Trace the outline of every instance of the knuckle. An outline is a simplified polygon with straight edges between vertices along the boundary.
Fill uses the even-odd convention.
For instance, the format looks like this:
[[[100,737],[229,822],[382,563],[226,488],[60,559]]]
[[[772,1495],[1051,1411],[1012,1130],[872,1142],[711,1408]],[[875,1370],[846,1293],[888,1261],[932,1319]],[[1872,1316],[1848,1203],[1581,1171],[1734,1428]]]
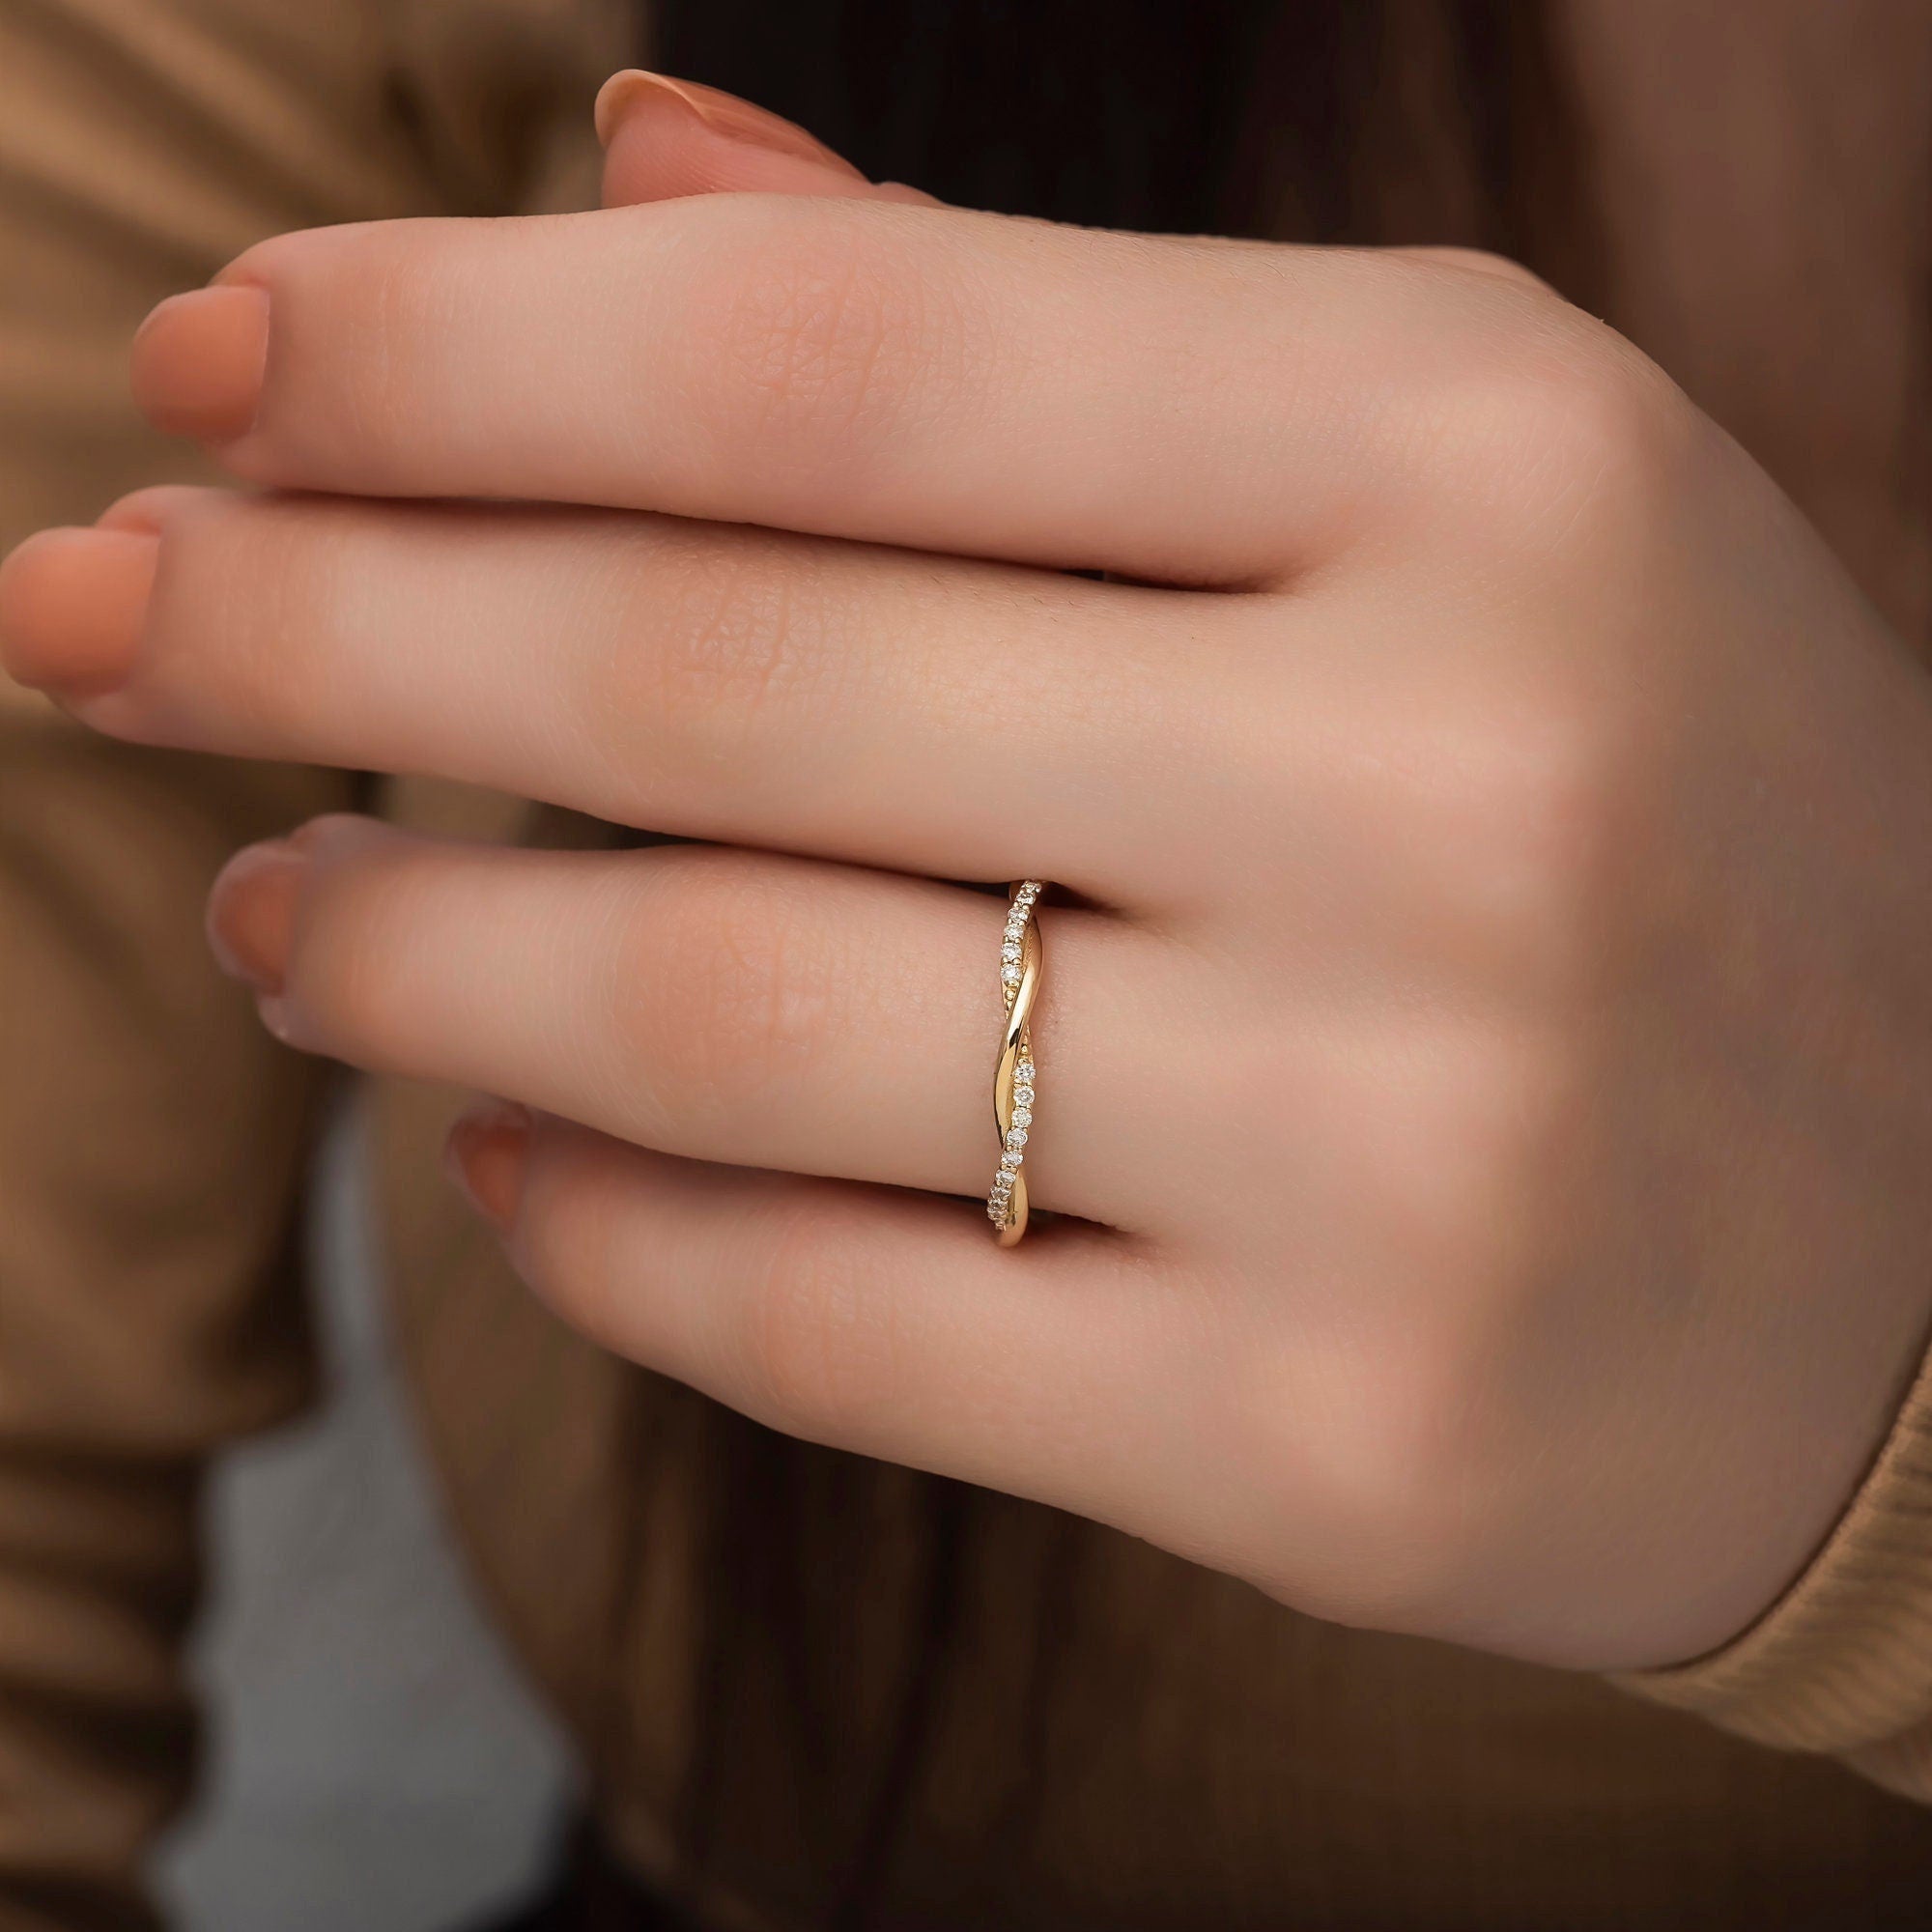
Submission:
[[[1357,1344],[1321,1362],[1321,1384],[1311,1391],[1305,1339],[1248,1362],[1244,1385],[1231,1408],[1241,1434],[1235,1448],[1247,1466],[1290,1471],[1288,1492],[1279,1504],[1299,1526],[1298,1544],[1309,1555],[1289,1576],[1257,1579],[1303,1610],[1330,1621],[1392,1631],[1432,1629],[1462,1559],[1456,1498],[1463,1489],[1467,1439],[1480,1406],[1473,1398],[1474,1366],[1461,1358],[1461,1341],[1433,1310],[1376,1325]]]
[[[841,249],[797,248],[761,268],[725,311],[719,348],[728,376],[743,394],[758,427],[781,443],[788,426],[804,418],[817,433],[832,427],[857,428],[891,409],[894,390],[901,386],[919,328],[902,291],[889,278]]]
[[[1292,1515],[1312,1526],[1304,1547],[1326,1551],[1321,1574],[1266,1581],[1302,1607],[1344,1621],[1395,1629],[1437,1629],[1514,1505],[1525,1436],[1522,1353],[1547,1327],[1548,1299],[1576,1276],[1579,1185],[1602,1107],[1602,1063],[1591,1040],[1561,1027],[1502,1021],[1463,1023],[1406,1041],[1367,1101],[1374,1139],[1374,1177],[1360,1212],[1338,1221],[1328,1236],[1347,1259],[1347,1323],[1307,1325],[1242,1360],[1230,1411],[1240,1434],[1235,1449],[1247,1465],[1285,1472]]]
[[[1406,1041],[1376,1105],[1374,1159],[1379,1181],[1376,1220],[1354,1227],[1364,1253],[1378,1257],[1375,1277],[1405,1283],[1427,1278],[1434,1286],[1420,1319],[1440,1344],[1501,1309],[1519,1309],[1541,1278],[1549,1257],[1550,1222],[1570,1198],[1563,1181],[1587,1135],[1600,1094],[1592,1037],[1565,1021],[1496,1017],[1435,1027]],[[1418,1314],[1403,1293],[1388,1305],[1390,1320],[1400,1326]],[[1433,1360],[1465,1359],[1462,1350],[1438,1346]]]
[[[829,461],[847,470],[920,405],[925,368],[942,350],[941,310],[908,252],[883,248],[840,203],[798,201],[699,211],[699,223],[731,222],[739,245],[717,249],[694,310],[708,319],[693,353],[701,357],[697,393],[713,395],[734,441],[746,441],[779,475],[818,478]]]
[[[745,753],[755,750],[773,709],[794,712],[840,655],[824,647],[825,630],[811,546],[754,535],[727,545],[706,530],[667,527],[654,537],[650,567],[638,581],[634,610],[625,614],[627,634],[648,640],[639,648],[621,652],[596,671],[607,684],[586,708],[608,753],[629,770],[642,758],[648,767],[701,786],[728,773],[732,784],[743,784]]]
[[[1696,413],[1656,364],[1600,326],[1551,310],[1531,327],[1506,332],[1504,353],[1485,351],[1441,382],[1430,400],[1443,495],[1479,522],[1490,542],[1565,555],[1586,547],[1592,532],[1625,530],[1630,514],[1653,506],[1683,467]]]
[[[1588,995],[1612,960],[1618,912],[1632,902],[1627,888],[1642,847],[1647,736],[1640,713],[1588,678],[1546,666],[1519,675],[1507,701],[1477,701],[1458,731],[1441,734],[1444,762],[1435,763],[1415,824],[1426,829],[1422,857],[1430,891],[1451,930],[1467,936],[1488,980],[1536,1003]]]
[[[746,1296],[737,1351],[741,1405],[757,1419],[795,1436],[854,1445],[893,1393],[896,1354],[890,1295],[882,1293],[864,1234],[849,1211],[833,1203],[800,1196],[771,1209],[775,1223],[762,1231],[766,1258]]]
[[[1540,1280],[1548,1258],[1549,1222],[1569,1197],[1562,1181],[1588,1129],[1599,1095],[1591,1035],[1567,1019],[1516,1019],[1475,1030],[1442,1060],[1416,1111],[1417,1151],[1435,1146],[1435,1159],[1414,1170],[1406,1197],[1418,1257],[1427,1256],[1448,1286],[1443,1306],[1452,1319],[1500,1309],[1519,1309]]]
[[[701,848],[672,848],[658,856],[656,881],[636,909],[617,981],[617,1035],[654,1111],[687,1137],[726,1127],[747,1105],[771,1099],[775,1091],[806,1085],[827,1038],[836,1004],[835,970],[813,938],[791,887],[769,871]]]
[[[1479,992],[1541,1013],[1600,995],[1639,933],[1650,890],[1646,879],[1673,796],[1670,775],[1681,756],[1667,709],[1667,684],[1618,662],[1614,645],[1577,647],[1552,657],[1531,637],[1526,647],[1492,638],[1494,648],[1415,719],[1387,719],[1378,739],[1378,765],[1350,778],[1349,804],[1390,865],[1384,886],[1437,971]]]

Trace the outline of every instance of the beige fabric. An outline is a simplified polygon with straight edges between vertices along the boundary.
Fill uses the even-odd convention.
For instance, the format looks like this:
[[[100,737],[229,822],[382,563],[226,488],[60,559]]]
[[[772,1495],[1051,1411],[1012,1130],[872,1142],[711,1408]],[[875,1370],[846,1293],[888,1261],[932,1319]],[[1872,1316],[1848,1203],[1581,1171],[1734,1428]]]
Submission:
[[[291,1411],[308,1393],[311,1369],[288,1244],[318,1074],[265,1041],[246,1001],[210,973],[198,907],[216,867],[237,844],[354,801],[342,776],[119,751],[90,740],[0,678],[0,1932],[145,1924],[137,1864],[191,1773],[192,1728],[179,1648],[197,1584],[195,1512],[202,1460],[217,1445]],[[583,102],[628,46],[622,18],[574,5],[252,4],[239,0],[17,0],[0,8],[0,549],[45,522],[88,521],[129,487],[199,472],[185,451],[145,432],[126,401],[126,344],[145,310],[269,232],[335,220],[588,199],[596,177]]]
[[[1644,1681],[1645,1701],[1587,1680],[1321,1625],[1136,1542],[1037,1507],[785,1441],[588,1348],[526,1296],[435,1173],[447,1094],[384,1089],[378,1102],[402,1343],[453,1512],[505,1632],[580,1739],[611,1836],[634,1863],[721,1925],[812,1928],[1364,1927],[1891,1926],[1932,1920],[1932,1813],[1871,1781],[1932,1798],[1927,1492],[1932,1389],[1921,1383],[1861,1498],[1790,1599],[1722,1656]],[[144,1924],[138,1860],[186,1784],[192,1728],[177,1648],[195,1593],[194,1504],[204,1457],[307,1398],[309,1358],[285,1254],[318,1077],[270,1045],[201,950],[199,895],[227,849],[353,795],[342,777],[134,753],[90,742],[21,693],[0,694],[0,1932],[88,1932]],[[390,0],[295,7],[267,0],[19,0],[0,12],[0,544],[193,465],[139,429],[123,398],[125,341],[146,307],[268,232],[322,220],[551,206],[591,192],[590,91],[626,54],[627,21],[584,0]],[[1797,1],[1572,0],[1555,17],[1594,149],[1610,312],[1775,467],[1909,636],[1925,637],[1925,170],[1898,165],[1932,134],[1932,15],[1882,0]],[[392,801],[408,818],[501,838],[524,821],[506,802],[417,784]],[[1791,1752],[1746,1744],[1658,1701],[1679,1703]],[[598,829],[546,819],[541,839],[601,838]]]
[[[1852,1753],[1862,1770],[1889,1784],[1932,1799],[1932,1784],[1920,1783],[1932,1722],[1932,1364],[1920,1376],[1864,1488],[1807,1574],[1755,1628],[1714,1657],[1683,1669],[1632,1679],[1633,1687],[1659,1700],[1700,1713],[1751,1738],[1789,1748]]]

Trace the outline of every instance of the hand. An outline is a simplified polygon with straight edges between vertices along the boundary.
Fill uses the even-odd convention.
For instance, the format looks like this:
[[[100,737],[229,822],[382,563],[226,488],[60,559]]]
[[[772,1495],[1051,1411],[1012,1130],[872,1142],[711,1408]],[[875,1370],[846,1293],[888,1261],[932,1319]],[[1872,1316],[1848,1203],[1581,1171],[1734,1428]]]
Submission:
[[[467,1181],[537,1293],[603,1342],[790,1432],[1020,1492],[1115,1523],[1321,1613],[1582,1666],[1656,1664],[1721,1643],[1775,1598],[1843,1509],[1918,1360],[1932,1296],[1932,711],[1925,681],[1769,480],[1631,347],[1500,262],[1084,233],[931,206],[641,92],[611,146],[624,199],[687,187],[765,186],[550,219],[393,222],[280,237],[152,322],[137,365],[149,408],[274,495],[149,492],[15,554],[0,596],[10,665],[101,730],[147,743],[454,776],[705,842],[598,855],[470,849],[336,819],[238,859],[215,895],[216,936],[286,1038],[359,1065],[467,1084],[536,1109],[481,1115],[455,1137]],[[1063,1219],[1002,1252],[983,1221],[1002,901],[946,880],[1053,879],[1031,1190]]]

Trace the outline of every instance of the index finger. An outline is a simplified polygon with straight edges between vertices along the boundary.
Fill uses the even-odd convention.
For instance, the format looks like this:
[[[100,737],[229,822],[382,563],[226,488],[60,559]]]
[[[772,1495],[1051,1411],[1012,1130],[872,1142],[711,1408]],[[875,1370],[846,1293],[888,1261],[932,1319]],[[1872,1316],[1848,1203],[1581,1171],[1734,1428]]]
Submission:
[[[1426,273],[1346,252],[1110,235],[952,209],[861,200],[732,193],[552,217],[372,223],[282,236],[240,257],[214,287],[162,306],[136,342],[136,392],[161,425],[203,433],[237,474],[260,484],[367,495],[535,498],[627,507],[1173,582],[1254,582],[1306,558],[1368,481],[1389,394],[1387,344],[1405,333],[1403,279]],[[210,384],[208,356],[226,356],[231,382]]]

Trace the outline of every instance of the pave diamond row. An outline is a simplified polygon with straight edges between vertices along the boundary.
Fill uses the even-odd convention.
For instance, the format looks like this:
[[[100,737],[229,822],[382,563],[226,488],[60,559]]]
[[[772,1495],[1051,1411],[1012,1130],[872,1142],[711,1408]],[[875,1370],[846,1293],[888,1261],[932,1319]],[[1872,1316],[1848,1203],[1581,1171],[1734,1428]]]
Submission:
[[[1026,926],[1044,886],[1040,881],[1027,881],[1015,892],[1009,910],[1003,939],[1001,980],[1009,1009],[1022,979],[1023,943]]]
[[[1023,1162],[1032,1112],[1034,1066],[1030,1059],[1021,1062],[1015,1066],[1014,1104],[1011,1126],[1006,1132],[1001,1163],[989,1193],[987,1208],[989,1218],[997,1225],[1004,1226],[1010,1217],[1012,1193]]]
[[[1033,924],[1035,910],[1045,888],[1041,880],[1026,880],[1013,891],[1002,944],[1000,979],[1008,1017],[995,1090],[995,1113],[1002,1148],[999,1166],[988,1194],[986,1213],[1005,1240],[1016,1240],[1025,1228],[1026,1193],[1021,1172],[1033,1119],[1035,1071],[1029,1029],[1033,992],[1037,983],[1041,949],[1037,926]],[[1026,1010],[1018,1009],[1023,987],[1027,990]],[[1028,952],[1033,954],[1031,983],[1028,973]]]

